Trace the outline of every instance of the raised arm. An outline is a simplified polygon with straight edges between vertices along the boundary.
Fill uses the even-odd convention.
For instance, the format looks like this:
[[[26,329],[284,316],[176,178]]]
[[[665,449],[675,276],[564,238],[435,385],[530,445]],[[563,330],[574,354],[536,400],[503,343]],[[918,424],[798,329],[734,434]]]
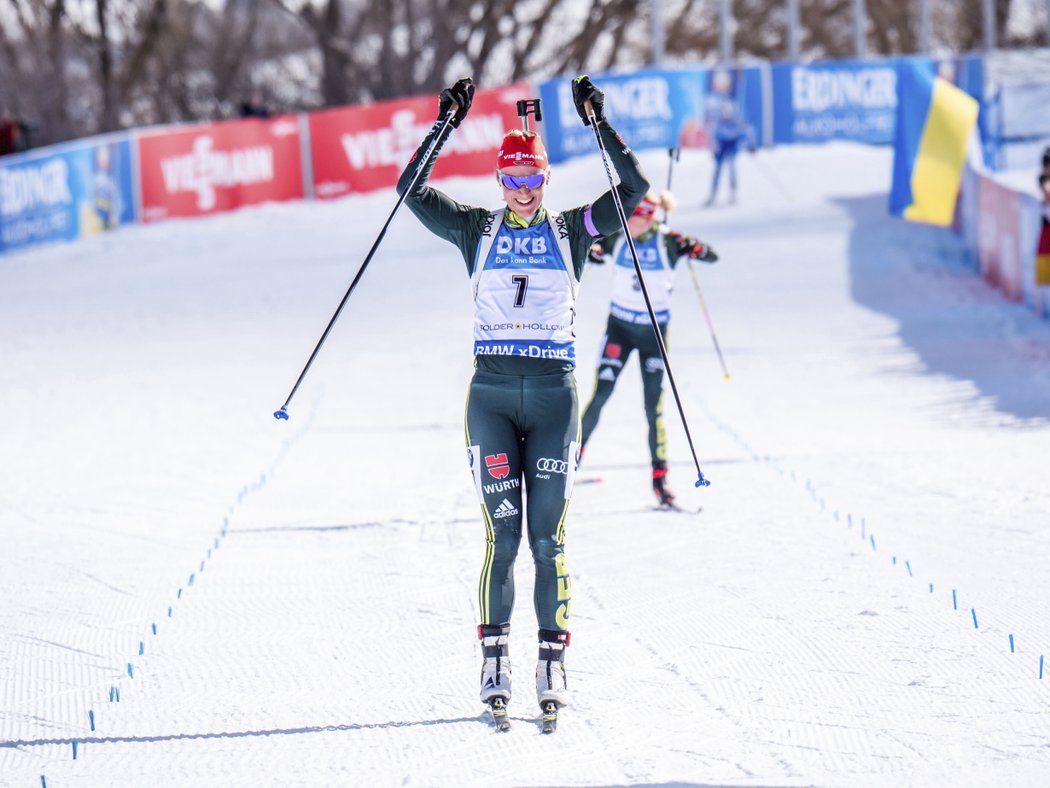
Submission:
[[[426,184],[440,152],[452,131],[450,130],[438,144],[406,199],[406,203],[410,209],[431,232],[458,245],[462,243],[460,237],[463,225],[469,222],[473,209],[461,204]],[[457,128],[469,111],[475,88],[470,78],[464,78],[442,91],[439,97],[439,114],[436,122],[411,159],[398,180],[397,191],[400,196],[408,189],[416,170],[417,163],[442,127],[446,116],[455,104],[457,108],[450,124],[453,129]]]
[[[599,134],[620,181],[616,188],[623,206],[625,216],[630,216],[651,186],[642,173],[637,159],[627,145],[606,120],[604,112],[604,93],[592,83],[589,77],[582,76],[573,81],[573,100],[578,113],[586,126],[590,124],[590,113],[593,113]],[[594,227],[600,235],[609,235],[621,229],[611,191],[605,193],[593,203],[591,217]]]

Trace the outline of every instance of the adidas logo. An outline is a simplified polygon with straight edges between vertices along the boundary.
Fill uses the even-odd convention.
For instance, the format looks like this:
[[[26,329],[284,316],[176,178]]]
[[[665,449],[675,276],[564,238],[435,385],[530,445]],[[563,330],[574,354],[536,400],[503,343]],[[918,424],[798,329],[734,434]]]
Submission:
[[[612,369],[607,367],[599,373],[598,379],[600,380],[615,381],[616,376]]]
[[[513,506],[507,498],[504,498],[493,514],[493,517],[498,519],[513,516],[518,514],[519,510]]]

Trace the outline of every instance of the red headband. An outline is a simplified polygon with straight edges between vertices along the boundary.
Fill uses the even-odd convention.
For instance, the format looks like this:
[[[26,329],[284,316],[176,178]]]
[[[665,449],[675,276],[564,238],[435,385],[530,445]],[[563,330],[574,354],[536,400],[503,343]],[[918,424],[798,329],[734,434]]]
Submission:
[[[658,203],[653,201],[649,198],[645,197],[634,210],[632,215],[645,219],[648,219],[654,216],[659,205]]]

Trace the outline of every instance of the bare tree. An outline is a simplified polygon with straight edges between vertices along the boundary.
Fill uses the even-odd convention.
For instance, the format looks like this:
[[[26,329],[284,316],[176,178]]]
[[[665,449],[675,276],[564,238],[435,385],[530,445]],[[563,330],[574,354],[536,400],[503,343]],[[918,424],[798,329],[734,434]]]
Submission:
[[[0,0],[0,69],[0,109],[9,108],[38,126],[38,144],[129,126],[230,117],[242,102],[256,94],[285,110],[309,109],[435,92],[459,76],[470,75],[483,87],[569,74],[639,66],[650,61],[651,2],[646,0],[224,0]],[[663,0],[667,61],[679,64],[712,63],[719,57],[719,4],[714,0]],[[853,0],[800,0],[801,48],[804,58],[833,58],[853,56]],[[787,56],[785,0],[732,0],[737,23],[733,45],[738,56],[777,59]],[[910,53],[917,49],[917,0],[865,0],[867,47],[872,54]],[[932,0],[935,45],[962,52],[983,46],[982,0]],[[995,0],[997,35],[1000,45],[1031,43],[1042,30],[1009,42],[1005,37],[1012,0]]]

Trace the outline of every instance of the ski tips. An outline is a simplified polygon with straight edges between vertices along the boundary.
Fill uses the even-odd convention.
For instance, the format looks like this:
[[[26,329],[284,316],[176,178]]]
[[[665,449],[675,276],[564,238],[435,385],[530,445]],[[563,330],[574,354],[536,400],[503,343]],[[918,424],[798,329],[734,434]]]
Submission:
[[[698,472],[698,478],[694,486],[698,488],[710,486],[711,482],[703,476],[702,472]]]
[[[725,380],[727,381],[731,380],[730,374],[727,372],[724,377]]]
[[[286,406],[282,406],[281,408],[273,413],[274,418],[278,420],[288,420],[289,418],[286,410]]]

